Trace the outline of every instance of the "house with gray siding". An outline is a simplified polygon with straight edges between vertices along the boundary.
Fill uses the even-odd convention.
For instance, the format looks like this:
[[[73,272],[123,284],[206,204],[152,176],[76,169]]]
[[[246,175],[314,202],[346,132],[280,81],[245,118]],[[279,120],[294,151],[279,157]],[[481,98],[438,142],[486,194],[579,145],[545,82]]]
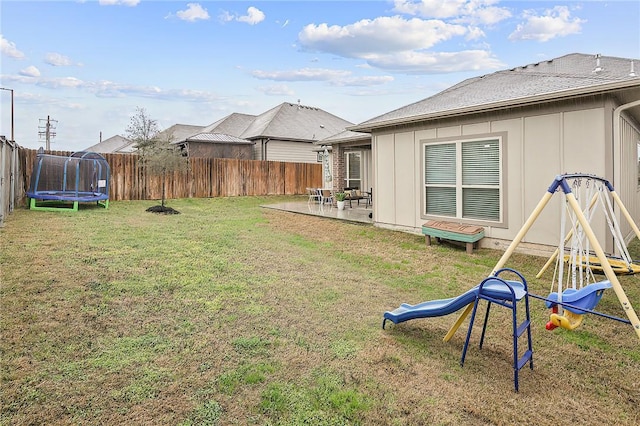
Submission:
[[[435,95],[347,128],[351,131],[370,135],[374,222],[377,226],[420,234],[422,224],[431,218],[481,226],[486,230],[480,246],[504,249],[516,235],[557,175],[576,172],[593,174],[610,180],[636,224],[640,218],[640,68],[640,60],[577,53],[467,79]],[[556,195],[542,213],[518,248],[523,251],[544,253],[558,245],[562,197]],[[346,173],[343,159],[349,150],[349,141],[339,139],[332,144],[334,159],[334,187],[344,182]],[[605,222],[591,224],[605,251],[614,252],[613,242]],[[624,219],[619,219],[624,236],[631,240],[634,232]]]
[[[204,146],[207,142],[221,144],[221,138],[229,140],[233,139],[236,148],[245,151],[246,147],[240,147],[239,139],[251,144],[253,150],[252,159],[273,161],[314,163],[318,161],[318,147],[313,143],[342,131],[353,123],[349,122],[316,107],[285,102],[259,115],[233,113],[218,120],[210,125],[199,128],[191,134],[173,141],[186,147],[196,141],[199,145],[198,152],[205,153]],[[208,139],[205,134],[212,134]],[[196,151],[190,150],[191,155]]]

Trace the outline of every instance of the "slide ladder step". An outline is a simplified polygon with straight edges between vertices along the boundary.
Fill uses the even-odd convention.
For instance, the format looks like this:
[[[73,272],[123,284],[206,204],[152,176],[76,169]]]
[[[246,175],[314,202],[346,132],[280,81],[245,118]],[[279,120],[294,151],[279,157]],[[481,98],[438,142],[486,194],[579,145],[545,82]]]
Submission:
[[[520,273],[512,269],[505,268],[496,272],[493,277],[488,278],[480,284],[473,308],[461,359],[460,364],[464,366],[464,362],[478,306],[480,300],[486,300],[488,304],[485,316],[480,342],[480,348],[482,348],[489,314],[492,303],[508,308],[512,311],[513,343],[513,359],[514,381],[515,392],[519,391],[519,382],[518,373],[528,362],[533,370],[533,353],[531,333],[531,325],[529,303],[529,296],[526,281]],[[494,297],[490,294],[485,293],[484,282],[497,279],[510,289],[510,296],[502,298]],[[510,283],[497,277],[502,271],[509,271],[518,275],[521,279],[525,293],[518,296]],[[527,348],[521,357],[518,356],[519,352],[518,348],[519,344],[518,339],[524,334],[526,334],[527,343]],[[524,302],[525,312],[525,319],[518,325],[517,305],[520,301]]]
[[[526,319],[524,322],[519,325],[516,331],[516,337],[520,337],[530,326],[530,319]]]
[[[523,368],[531,359],[533,354],[533,351],[529,348],[518,361],[517,365],[517,369],[519,370]]]

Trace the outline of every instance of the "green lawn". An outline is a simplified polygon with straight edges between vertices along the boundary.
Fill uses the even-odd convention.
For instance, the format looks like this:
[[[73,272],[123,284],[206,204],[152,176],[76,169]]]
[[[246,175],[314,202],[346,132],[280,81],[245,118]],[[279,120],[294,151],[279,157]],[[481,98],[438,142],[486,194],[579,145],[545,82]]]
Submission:
[[[18,208],[0,229],[1,424],[238,425],[380,425],[595,424],[636,425],[640,423],[640,342],[630,325],[590,315],[576,332],[544,330],[549,314],[542,301],[531,299],[535,369],[520,371],[520,393],[513,392],[510,311],[493,307],[483,349],[478,349],[481,315],[463,368],[458,365],[467,327],[466,322],[449,343],[441,340],[458,315],[411,321],[381,329],[383,313],[401,304],[457,296],[486,277],[503,253],[483,248],[468,256],[463,248],[447,245],[425,246],[423,237],[361,225],[261,208],[261,204],[285,201],[293,197],[242,197],[234,198],[170,200],[168,204],[182,214],[162,215],[144,212],[156,202],[111,202],[108,210],[84,206],[77,212],[36,212]],[[506,265],[523,272],[533,293],[547,295],[550,289],[551,275],[534,278],[547,259],[516,254]],[[640,277],[628,276],[619,278],[636,311],[640,312]],[[597,308],[615,316],[626,317],[614,293],[608,290]],[[631,247],[635,258],[640,258],[640,245],[636,240]]]

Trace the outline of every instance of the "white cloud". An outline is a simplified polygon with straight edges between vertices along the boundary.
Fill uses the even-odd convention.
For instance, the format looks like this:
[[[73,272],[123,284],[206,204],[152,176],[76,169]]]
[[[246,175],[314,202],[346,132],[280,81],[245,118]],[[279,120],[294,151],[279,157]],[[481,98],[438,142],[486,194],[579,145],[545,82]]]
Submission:
[[[518,25],[515,31],[509,35],[509,40],[533,40],[545,42],[555,38],[580,33],[583,25],[587,21],[577,18],[572,18],[570,10],[564,6],[557,6],[552,9],[546,10],[543,15],[536,15],[534,11],[529,10],[524,12],[524,16],[525,22]]]
[[[400,13],[427,18],[446,19],[450,19],[454,22],[461,23],[471,23],[477,25],[493,25],[511,16],[511,12],[507,9],[493,6],[498,1],[492,0],[395,0],[393,11]]]
[[[188,3],[186,10],[176,12],[176,14],[179,19],[191,22],[194,22],[198,20],[206,20],[211,19],[206,9],[203,8],[200,4],[196,3]]]
[[[352,58],[364,58],[368,55],[384,52],[399,52],[430,48],[437,44],[457,36],[464,36],[469,31],[464,26],[446,23],[439,20],[425,20],[414,18],[408,20],[398,16],[391,17],[380,17],[373,20],[362,20],[352,24],[344,26],[321,24],[317,25],[311,24],[305,26],[298,36],[299,41],[302,47],[311,51],[320,51]]]
[[[41,87],[49,88],[53,89],[70,88],[81,88],[89,86],[83,81],[74,77],[62,77],[60,78],[47,78],[39,79],[36,84]]]
[[[140,3],[140,0],[99,0],[99,4],[104,6],[121,5],[132,7],[133,7]]]
[[[223,22],[229,22],[234,20],[234,16],[232,15],[227,11],[222,11],[220,15],[219,14],[219,19]]]
[[[304,81],[322,81],[327,82],[333,86],[367,86],[380,85],[392,82],[394,78],[390,76],[372,76],[354,77],[350,71],[313,68],[302,68],[302,69],[282,71],[269,71],[256,70],[251,73],[256,78],[265,80],[297,82]]]
[[[298,70],[276,71],[271,71],[271,72],[259,70],[253,71],[252,74],[255,78],[267,80],[282,81],[327,81],[346,77],[350,75],[349,71],[312,68],[303,68]]]
[[[21,76],[30,77],[39,77],[41,74],[38,68],[32,65],[20,71],[19,73]]]
[[[331,82],[332,85],[337,86],[344,86],[367,87],[381,85],[393,82],[394,78],[391,76],[366,76],[362,77],[352,77],[336,80]]]
[[[481,50],[468,50],[468,51],[432,53],[428,52],[406,51],[393,54],[379,55],[371,55],[367,60],[372,66],[390,71],[408,74],[431,74],[455,72],[486,69],[499,69],[505,65],[495,58],[491,57],[487,51]]]
[[[16,48],[16,44],[4,38],[3,34],[0,34],[0,50],[2,54],[15,59],[25,59],[25,54]]]
[[[294,91],[286,85],[282,84],[277,84],[279,85],[263,86],[257,87],[257,90],[266,95],[271,96],[291,96],[296,95]]]
[[[35,67],[31,66],[21,71],[18,75],[1,75],[2,81],[30,84],[49,89],[76,89],[103,98],[116,98],[135,97],[150,98],[162,100],[196,102],[209,102],[218,101],[223,99],[214,93],[194,90],[180,89],[165,89],[154,86],[141,86],[119,83],[105,80],[97,81],[86,81],[73,77],[60,77],[52,78],[40,77],[40,71]]]
[[[254,7],[249,7],[247,10],[247,15],[238,17],[238,21],[250,24],[250,25],[254,25],[261,22],[265,19],[265,14],[260,10]]]
[[[220,14],[219,19],[224,22],[229,22],[234,20],[240,22],[246,23],[252,25],[257,24],[261,22],[265,19],[265,14],[260,10],[254,7],[249,7],[247,10],[247,15],[241,16],[234,15],[227,11],[224,11]]]
[[[45,63],[46,63],[53,66],[68,66],[73,65],[72,61],[67,57],[61,54],[57,53],[47,53],[45,56]]]

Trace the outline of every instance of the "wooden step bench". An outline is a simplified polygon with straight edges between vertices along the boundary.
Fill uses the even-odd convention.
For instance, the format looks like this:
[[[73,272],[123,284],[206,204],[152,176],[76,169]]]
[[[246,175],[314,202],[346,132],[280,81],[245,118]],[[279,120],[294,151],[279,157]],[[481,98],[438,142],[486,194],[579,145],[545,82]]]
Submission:
[[[472,253],[476,242],[480,240],[484,237],[484,228],[479,226],[442,221],[428,221],[422,225],[422,232],[425,236],[426,246],[431,245],[431,236],[433,236],[439,243],[441,239],[452,241],[466,243],[466,250],[468,254]]]

